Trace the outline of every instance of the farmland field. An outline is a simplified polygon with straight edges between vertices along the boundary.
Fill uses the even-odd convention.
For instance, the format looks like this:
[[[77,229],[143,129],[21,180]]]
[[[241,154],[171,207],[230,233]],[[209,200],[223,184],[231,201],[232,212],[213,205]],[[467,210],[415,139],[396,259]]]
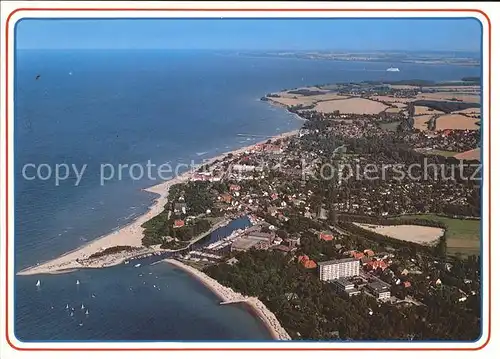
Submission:
[[[443,234],[444,230],[440,228],[415,225],[375,225],[369,224],[353,223],[362,228],[379,234],[404,241],[417,243],[423,245],[431,245],[435,244],[438,238]]]
[[[448,229],[446,234],[447,238],[447,250],[448,254],[453,255],[461,254],[465,255],[476,254],[480,254],[481,225],[481,221],[473,219],[457,219],[439,216],[432,214],[427,214],[423,215],[402,216],[397,218],[409,219],[418,218],[439,221],[447,225]]]

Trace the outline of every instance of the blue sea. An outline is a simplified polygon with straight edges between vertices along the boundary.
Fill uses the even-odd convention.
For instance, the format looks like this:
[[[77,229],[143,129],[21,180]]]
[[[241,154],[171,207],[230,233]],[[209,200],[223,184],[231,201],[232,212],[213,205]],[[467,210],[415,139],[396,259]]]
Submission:
[[[259,100],[264,94],[286,88],[334,82],[392,79],[458,80],[465,76],[480,76],[480,68],[432,65],[341,62],[297,59],[246,57],[224,52],[150,50],[146,51],[104,50],[20,50],[15,53],[15,121],[14,125],[15,169],[15,271],[48,260],[122,226],[146,211],[155,196],[140,190],[161,181],[145,178],[134,180],[126,169],[121,179],[115,178],[101,185],[99,176],[101,164],[155,164],[199,163],[204,159],[259,141],[268,136],[299,128],[304,123],[293,115]],[[219,306],[215,296],[187,275],[164,263],[136,268],[124,265],[106,269],[81,271],[65,274],[15,278],[15,334],[20,341],[63,340],[70,341],[93,340],[269,340],[270,336],[260,322],[241,306]],[[47,164],[54,170],[56,164],[87,166],[78,187],[74,173],[56,185],[53,175],[46,180],[25,180],[22,173],[25,164]],[[384,70],[392,65],[400,68],[400,73],[388,73]],[[49,176],[46,165],[40,172],[44,178]],[[66,305],[76,308],[72,317]],[[39,289],[34,286],[38,279],[43,283]],[[31,167],[27,175],[36,173]]]

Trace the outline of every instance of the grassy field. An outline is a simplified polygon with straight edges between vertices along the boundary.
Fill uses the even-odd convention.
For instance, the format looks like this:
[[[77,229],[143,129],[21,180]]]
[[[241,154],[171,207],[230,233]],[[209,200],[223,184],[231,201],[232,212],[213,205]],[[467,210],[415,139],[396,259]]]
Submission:
[[[382,129],[390,131],[395,132],[400,123],[400,121],[394,121],[396,122],[385,123],[381,123],[379,124]]]
[[[458,152],[433,149],[434,150],[426,151],[425,154],[434,155],[439,155],[445,157],[451,157],[455,156]]]
[[[447,250],[450,255],[464,255],[479,254],[480,250],[481,224],[480,220],[467,219],[467,220],[449,218],[430,214],[425,215],[421,215],[403,216],[398,218],[419,218],[439,221],[446,224],[448,228],[446,235],[447,235]]]

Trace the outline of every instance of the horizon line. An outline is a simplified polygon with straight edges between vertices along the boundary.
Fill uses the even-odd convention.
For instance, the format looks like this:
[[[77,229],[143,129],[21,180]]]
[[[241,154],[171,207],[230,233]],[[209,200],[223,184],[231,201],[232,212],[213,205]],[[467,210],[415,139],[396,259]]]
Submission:
[[[133,51],[154,50],[190,51],[229,51],[236,52],[240,51],[279,52],[343,52],[360,53],[364,54],[373,52],[400,53],[423,53],[427,52],[434,53],[451,53],[455,52],[466,53],[464,52],[481,54],[481,49],[474,50],[472,49],[448,49],[444,50],[428,49],[419,49],[415,50],[403,49],[368,49],[364,50],[356,49],[278,49],[256,49],[208,48],[171,48],[155,47],[133,48],[118,47],[114,48],[96,47],[50,47],[46,48],[40,47],[16,47],[15,50],[111,50],[129,50]]]

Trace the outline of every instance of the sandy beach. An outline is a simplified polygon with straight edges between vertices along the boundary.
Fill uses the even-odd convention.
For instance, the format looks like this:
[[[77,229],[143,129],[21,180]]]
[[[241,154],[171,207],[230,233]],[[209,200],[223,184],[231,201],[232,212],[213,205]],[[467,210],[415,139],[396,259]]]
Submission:
[[[129,224],[115,231],[98,238],[81,247],[66,253],[52,260],[24,269],[17,273],[18,275],[53,274],[65,272],[69,270],[87,268],[102,268],[117,265],[133,257],[159,251],[158,246],[147,248],[142,246],[143,230],[142,225],[149,220],[162,212],[168,200],[168,194],[171,186],[183,182],[188,181],[197,167],[194,168],[172,179],[143,190],[157,194],[158,196],[147,212],[137,218]],[[116,246],[130,246],[136,248],[135,250],[102,257],[91,260],[87,259],[93,254],[108,248]],[[221,160],[231,152],[234,157],[249,151],[254,147],[259,144],[265,143],[268,139],[233,151],[229,151],[217,156],[204,161],[203,165],[212,163],[217,160]],[[273,140],[280,139],[296,135],[298,130],[288,132],[268,138]]]
[[[179,261],[172,259],[166,259],[164,261],[181,269],[197,279],[206,287],[210,290],[221,300],[221,304],[240,303],[246,303],[265,325],[275,340],[291,340],[291,338],[284,328],[281,325],[276,317],[258,298],[245,296],[240,293],[236,292],[230,288],[224,286],[212,278],[202,272]]]

